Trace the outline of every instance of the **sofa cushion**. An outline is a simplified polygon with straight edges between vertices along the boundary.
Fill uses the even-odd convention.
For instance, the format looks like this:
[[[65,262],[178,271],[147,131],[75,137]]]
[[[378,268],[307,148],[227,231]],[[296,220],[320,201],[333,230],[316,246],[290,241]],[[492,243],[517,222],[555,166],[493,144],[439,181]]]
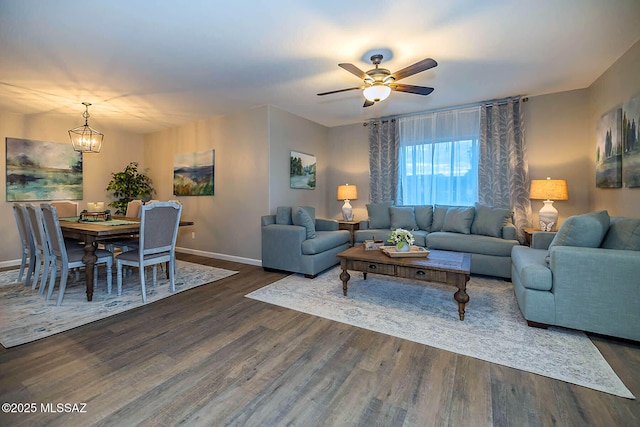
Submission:
[[[414,230],[418,228],[416,221],[414,209],[413,207],[397,207],[393,206],[389,208],[391,224],[390,225],[391,229],[396,229],[400,228],[409,230],[410,231]]]
[[[594,248],[599,247],[609,227],[610,219],[607,211],[599,211],[586,214],[570,216],[563,222],[555,236],[549,245],[549,249],[554,246],[565,246],[588,247]]]
[[[429,233],[428,231],[420,230],[414,230],[416,231],[412,231],[412,233],[414,237],[414,245],[420,246],[422,247],[426,247],[426,237]]]
[[[471,226],[474,218],[474,213],[475,209],[472,207],[449,207],[446,212],[442,228],[442,231],[449,232],[455,232],[465,234],[470,234],[471,230]]]
[[[369,219],[369,227],[375,229],[386,229],[391,227],[391,221],[390,212],[389,208],[394,204],[391,202],[385,202],[381,203],[374,203],[366,205],[368,213]]]
[[[416,223],[419,229],[425,231],[430,232],[432,228],[433,216],[433,206],[429,205],[425,205],[423,206],[414,206],[414,210]]]
[[[302,242],[301,248],[303,255],[313,255],[318,254],[345,244],[348,244],[350,240],[350,233],[345,230],[338,231],[316,231],[316,237],[312,239],[308,239]]]
[[[631,250],[640,251],[640,219],[624,218],[613,220],[601,244],[602,248],[610,249]]]
[[[433,217],[431,231],[441,231],[444,223],[445,216],[449,206],[445,205],[435,205],[433,211]]]
[[[294,225],[302,226],[306,228],[306,239],[313,239],[316,237],[315,220],[316,219],[309,215],[309,210],[304,207],[294,207],[292,210],[292,214]]]
[[[485,235],[495,237],[502,237],[502,229],[509,221],[512,216],[512,211],[504,208],[491,207],[484,205],[476,204],[475,216],[471,228],[471,233]]]
[[[276,224],[285,225],[293,225],[292,216],[292,208],[289,206],[283,206],[277,207],[276,218]]]
[[[453,232],[431,232],[426,237],[426,246],[430,249],[447,250],[451,251],[472,253],[505,257],[509,257],[514,246],[518,245],[518,241],[479,235],[468,234],[464,234]]]
[[[547,291],[551,290],[552,286],[552,273],[546,261],[546,255],[547,251],[543,249],[534,249],[523,246],[514,246],[511,254],[512,262],[512,266],[517,273],[520,279],[520,283],[526,288]]]

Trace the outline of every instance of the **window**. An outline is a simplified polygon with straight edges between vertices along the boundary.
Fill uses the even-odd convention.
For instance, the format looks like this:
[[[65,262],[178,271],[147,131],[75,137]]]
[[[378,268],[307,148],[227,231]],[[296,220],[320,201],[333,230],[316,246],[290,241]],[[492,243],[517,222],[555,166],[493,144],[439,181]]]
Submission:
[[[478,198],[478,165],[479,125],[480,111],[478,107],[430,113],[423,115],[399,119],[399,141],[400,145],[399,164],[398,204],[411,205],[437,204],[454,205],[474,205]]]

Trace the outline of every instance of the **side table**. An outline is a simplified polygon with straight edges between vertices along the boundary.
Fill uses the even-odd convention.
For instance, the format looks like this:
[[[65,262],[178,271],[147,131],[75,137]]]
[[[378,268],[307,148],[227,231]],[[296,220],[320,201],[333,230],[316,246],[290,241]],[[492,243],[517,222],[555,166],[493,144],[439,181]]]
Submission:
[[[339,228],[339,230],[345,230],[349,231],[350,235],[350,247],[353,247],[354,243],[355,236],[354,235],[355,231],[359,230],[359,221],[350,221],[338,220]]]
[[[533,233],[541,231],[539,228],[529,227],[524,227],[523,230],[524,233],[527,246],[531,246],[532,239],[532,235]]]

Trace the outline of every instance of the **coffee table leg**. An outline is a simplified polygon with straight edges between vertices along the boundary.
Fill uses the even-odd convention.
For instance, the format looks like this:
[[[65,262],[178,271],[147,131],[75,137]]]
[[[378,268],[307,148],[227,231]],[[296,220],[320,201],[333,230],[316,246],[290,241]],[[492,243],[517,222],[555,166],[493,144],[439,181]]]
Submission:
[[[469,301],[470,297],[466,292],[466,284],[470,277],[468,276],[461,276],[458,280],[457,286],[459,290],[454,294],[454,298],[456,302],[458,302],[459,319],[462,321],[464,320],[465,312],[465,304]]]
[[[343,260],[343,264],[341,265],[342,269],[342,271],[340,275],[340,278],[343,284],[343,295],[346,296],[347,294],[347,284],[350,278],[350,276],[348,272],[345,264]]]

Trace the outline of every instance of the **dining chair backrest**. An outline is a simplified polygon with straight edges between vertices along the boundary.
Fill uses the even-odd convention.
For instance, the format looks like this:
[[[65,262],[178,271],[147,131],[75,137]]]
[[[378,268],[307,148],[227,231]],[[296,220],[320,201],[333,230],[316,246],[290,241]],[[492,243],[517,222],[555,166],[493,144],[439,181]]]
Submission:
[[[182,208],[181,204],[166,202],[155,202],[155,203],[143,205],[141,209],[140,241],[139,248],[139,255],[141,259],[148,255],[175,251],[175,245],[177,238],[179,224]]]
[[[69,201],[53,201],[49,204],[56,208],[58,217],[61,218],[75,217],[78,216],[78,211],[77,203]]]
[[[40,206],[42,213],[44,227],[46,235],[49,241],[51,253],[65,262],[63,263],[68,263],[68,257],[64,239],[62,233],[60,226],[56,207],[51,204],[41,204]]]
[[[142,205],[142,200],[133,200],[129,202],[128,202],[126,211],[125,215],[126,217],[135,218],[139,218],[140,216],[140,209]]]
[[[25,206],[18,203],[14,203],[13,206],[14,216],[15,216],[21,243],[24,249],[33,250],[34,243],[33,241],[33,237],[29,228],[30,226],[28,218],[28,214]]]
[[[34,246],[38,249],[49,253],[49,248],[46,235],[42,218],[42,213],[40,208],[31,204],[27,204],[26,208],[28,215],[30,228],[34,242]]]

